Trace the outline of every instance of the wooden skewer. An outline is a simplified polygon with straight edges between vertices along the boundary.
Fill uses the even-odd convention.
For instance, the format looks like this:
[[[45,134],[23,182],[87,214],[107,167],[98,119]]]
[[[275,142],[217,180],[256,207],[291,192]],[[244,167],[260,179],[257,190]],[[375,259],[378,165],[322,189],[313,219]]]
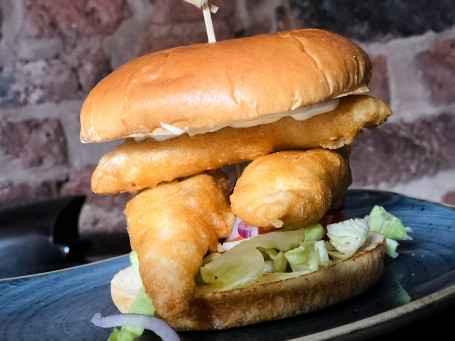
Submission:
[[[208,42],[211,43],[216,42],[216,39],[213,26],[208,0],[202,0],[202,9],[208,38]]]
[[[218,10],[218,7],[213,5],[209,4],[209,0],[183,0],[199,8],[200,9],[202,9],[207,32],[208,40],[209,43],[216,42],[216,40],[212,21],[211,16],[211,12],[215,14]]]
[[[184,1],[193,5],[200,9],[202,9],[202,1],[204,0],[184,0]],[[209,4],[209,8],[211,13],[217,13],[217,12],[219,8],[216,6],[212,4]]]

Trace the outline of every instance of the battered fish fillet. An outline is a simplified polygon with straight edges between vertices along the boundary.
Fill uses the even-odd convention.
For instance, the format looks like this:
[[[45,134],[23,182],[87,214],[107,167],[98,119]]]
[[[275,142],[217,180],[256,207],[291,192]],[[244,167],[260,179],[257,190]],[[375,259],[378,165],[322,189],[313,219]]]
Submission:
[[[318,222],[329,209],[333,201],[342,196],[345,191],[351,183],[351,176],[346,154],[322,149],[311,149],[306,151],[288,151],[271,154],[257,158],[247,166],[242,174],[238,179],[231,198],[231,206],[232,212],[248,224],[266,227],[285,225],[306,225]]]
[[[130,239],[132,249],[138,254],[141,277],[147,293],[152,300],[158,314],[165,318],[174,319],[189,308],[189,303],[195,286],[194,277],[202,264],[202,260],[207,251],[216,251],[219,238],[227,237],[232,229],[234,218],[224,194],[213,177],[207,174],[199,174],[182,181],[163,184],[153,189],[149,189],[140,193],[127,204],[125,211]]]
[[[253,160],[259,156],[282,150],[315,148],[319,147],[336,149],[352,142],[353,138],[365,128],[371,129],[384,122],[391,113],[386,104],[379,100],[366,96],[349,96],[341,99],[337,108],[329,113],[317,115],[309,119],[300,121],[287,117],[273,123],[247,128],[225,128],[215,132],[192,136],[185,135],[159,142],[152,139],[139,142],[129,139],[102,158],[92,177],[92,190],[97,193],[112,194],[123,192],[135,193],[145,188],[152,188],[161,183],[188,176],[210,169],[217,169],[224,165]]]

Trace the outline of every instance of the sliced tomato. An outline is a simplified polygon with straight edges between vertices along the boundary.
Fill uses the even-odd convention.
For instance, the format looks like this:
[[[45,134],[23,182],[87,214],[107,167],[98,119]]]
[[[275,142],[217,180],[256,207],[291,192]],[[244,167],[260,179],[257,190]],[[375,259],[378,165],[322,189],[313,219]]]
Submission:
[[[279,231],[282,229],[280,228],[267,228],[267,229],[263,227],[258,226],[257,229],[258,227],[258,234],[264,234],[272,232]]]
[[[239,236],[235,238],[229,241],[229,242],[233,242],[238,241],[245,239],[244,237],[240,236]]]
[[[347,220],[347,217],[340,211],[342,210],[330,210],[323,216],[319,222],[322,226],[326,227],[329,224],[337,223],[343,221]]]

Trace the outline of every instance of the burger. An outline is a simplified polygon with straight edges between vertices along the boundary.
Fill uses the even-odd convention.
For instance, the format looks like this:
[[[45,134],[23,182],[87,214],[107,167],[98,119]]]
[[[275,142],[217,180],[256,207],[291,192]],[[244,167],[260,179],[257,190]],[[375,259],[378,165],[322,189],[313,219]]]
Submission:
[[[95,143],[125,138],[123,143],[102,157],[92,177],[92,191],[106,195],[127,192],[135,195],[126,207],[125,212],[132,250],[132,266],[120,271],[111,282],[111,298],[122,313],[137,313],[138,300],[148,300],[154,315],[180,330],[223,329],[287,317],[323,308],[359,294],[375,283],[382,274],[386,237],[371,231],[371,222],[393,219],[384,212],[356,220],[344,220],[341,213],[344,193],[352,181],[349,163],[350,144],[365,128],[372,129],[385,122],[391,111],[383,101],[364,95],[373,69],[366,53],[352,41],[324,30],[304,29],[211,43],[178,47],[139,57],[118,68],[99,83],[88,96],[81,110],[81,141]]]

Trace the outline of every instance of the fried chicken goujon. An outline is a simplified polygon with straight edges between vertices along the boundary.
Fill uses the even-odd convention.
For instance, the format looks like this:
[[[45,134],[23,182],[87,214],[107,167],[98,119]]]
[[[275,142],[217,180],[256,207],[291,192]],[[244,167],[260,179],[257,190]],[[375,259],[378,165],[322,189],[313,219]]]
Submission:
[[[154,305],[160,315],[166,318],[175,318],[188,309],[195,285],[194,278],[202,264],[202,260],[207,251],[216,251],[219,238],[224,238],[229,235],[234,219],[224,193],[218,186],[214,178],[207,174],[200,174],[182,181],[164,184],[156,188],[143,191],[128,203],[125,210],[132,249],[138,254],[141,277],[146,288],[146,292],[152,299]]]
[[[329,209],[334,201],[341,197],[351,183],[351,175],[346,155],[328,150],[318,149],[312,149],[305,151],[287,151],[271,154],[257,158],[247,166],[237,182],[233,193],[230,198],[233,213],[248,224],[264,227],[280,227],[284,225],[296,225],[305,226],[320,220]]]

